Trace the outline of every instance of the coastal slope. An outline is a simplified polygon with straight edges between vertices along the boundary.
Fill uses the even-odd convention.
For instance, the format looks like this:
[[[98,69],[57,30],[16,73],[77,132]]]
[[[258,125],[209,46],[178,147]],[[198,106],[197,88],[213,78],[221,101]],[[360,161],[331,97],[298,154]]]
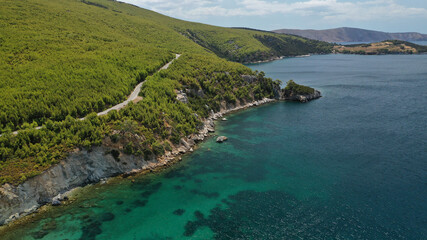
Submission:
[[[77,186],[81,186],[123,173],[142,171],[146,167],[161,166],[187,151],[213,128],[209,121],[216,114],[231,109],[262,104],[276,97],[280,82],[274,81],[261,72],[253,71],[239,62],[245,62],[269,60],[285,55],[291,56],[312,53],[329,53],[334,45],[299,37],[251,30],[223,28],[178,20],[128,4],[106,0],[67,0],[49,1],[45,0],[23,1],[4,0],[0,9],[0,63],[0,133],[0,189],[1,223],[26,215],[47,202],[56,203],[55,196]],[[127,100],[138,99],[105,114],[96,114]],[[175,58],[177,54],[181,56],[165,69],[157,70]]]

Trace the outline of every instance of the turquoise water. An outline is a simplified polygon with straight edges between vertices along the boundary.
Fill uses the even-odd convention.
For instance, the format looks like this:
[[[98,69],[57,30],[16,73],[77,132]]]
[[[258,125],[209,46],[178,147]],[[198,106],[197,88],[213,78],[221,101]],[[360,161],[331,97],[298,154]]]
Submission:
[[[77,201],[71,205],[54,208],[40,218],[20,227],[1,239],[246,239],[427,239],[427,130],[427,55],[391,56],[322,55],[305,58],[292,58],[249,66],[266,72],[268,76],[285,80],[292,79],[299,83],[312,86],[322,91],[324,97],[306,104],[281,102],[250,109],[228,116],[228,122],[218,122],[217,133],[229,137],[227,142],[217,145],[212,137],[202,144],[193,154],[185,156],[183,161],[162,173],[143,176],[132,179],[117,180],[110,184],[93,186],[84,190]]]

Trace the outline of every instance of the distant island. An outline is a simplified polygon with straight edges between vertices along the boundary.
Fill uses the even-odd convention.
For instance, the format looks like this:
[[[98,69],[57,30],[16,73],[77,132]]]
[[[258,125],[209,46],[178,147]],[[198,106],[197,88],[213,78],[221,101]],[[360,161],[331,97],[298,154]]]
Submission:
[[[335,45],[333,49],[333,53],[353,54],[366,55],[374,55],[395,54],[412,54],[427,53],[427,46],[423,46],[408,42],[404,41],[396,40],[386,40],[380,42],[364,44],[339,45]]]
[[[386,40],[418,41],[427,41],[427,34],[423,34],[415,32],[394,33],[390,33],[384,32],[355,28],[341,27],[343,28],[338,28],[322,30],[314,30],[310,29],[306,30],[292,29],[283,29],[275,30],[272,32],[280,33],[296,35],[315,40],[338,43],[341,42],[378,42]]]

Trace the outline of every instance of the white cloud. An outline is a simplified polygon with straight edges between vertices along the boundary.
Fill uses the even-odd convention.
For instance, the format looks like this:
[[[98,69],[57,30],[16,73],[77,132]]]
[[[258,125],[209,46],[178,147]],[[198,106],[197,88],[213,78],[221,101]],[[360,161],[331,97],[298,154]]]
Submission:
[[[272,14],[294,14],[304,16],[317,16],[322,19],[331,21],[342,20],[359,20],[366,21],[380,19],[400,18],[416,16],[417,17],[427,17],[427,9],[407,7],[399,4],[394,0],[379,0],[357,1],[353,2],[338,0],[302,0],[298,2],[288,3],[281,1],[251,0],[227,0],[233,2],[234,7],[225,8],[222,0],[217,1],[209,0],[183,0],[179,1],[161,0],[123,0],[126,2],[166,14],[175,17],[196,20],[206,16],[260,16]]]

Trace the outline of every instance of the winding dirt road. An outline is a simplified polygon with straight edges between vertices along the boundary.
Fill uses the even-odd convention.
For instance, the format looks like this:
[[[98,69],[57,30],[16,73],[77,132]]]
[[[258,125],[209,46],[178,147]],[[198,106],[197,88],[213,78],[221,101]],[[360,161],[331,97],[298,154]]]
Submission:
[[[129,102],[136,100],[138,96],[142,86],[143,85],[145,81],[143,81],[137,85],[133,91],[125,101],[114,106],[102,112],[97,113],[98,116],[106,115],[109,112],[113,110],[119,110],[123,108],[127,105],[129,104]],[[172,60],[160,68],[158,71],[159,72],[162,70],[168,69],[168,68],[173,61],[177,59],[181,56],[180,54],[176,54],[176,57]],[[79,119],[82,120],[86,118],[84,118]]]
[[[143,81],[137,85],[129,96],[125,101],[105,110],[96,114],[99,116],[105,115],[109,112],[113,110],[117,110],[117,111],[123,108],[131,102],[136,100],[137,99],[142,86],[143,85],[145,81]],[[180,54],[176,54],[176,57],[169,62],[163,66],[157,71],[159,72],[166,69],[177,59],[182,55]],[[11,133],[15,135],[18,134],[19,130]],[[40,129],[44,127],[45,126],[39,126],[34,129]],[[79,120],[83,120],[87,117],[82,117],[84,118],[79,118]],[[1,137],[3,135],[1,134],[0,134]]]

